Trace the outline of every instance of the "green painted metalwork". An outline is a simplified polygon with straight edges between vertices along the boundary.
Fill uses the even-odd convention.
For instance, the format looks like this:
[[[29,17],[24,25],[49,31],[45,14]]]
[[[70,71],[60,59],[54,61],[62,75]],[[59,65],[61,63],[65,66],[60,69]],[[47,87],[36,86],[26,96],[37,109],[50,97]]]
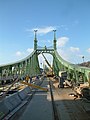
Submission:
[[[55,49],[54,53],[57,60],[58,58],[58,65],[62,64],[64,67],[68,68],[67,71],[67,72],[71,74],[71,76],[73,76],[72,80],[73,79],[75,79],[77,82],[79,79],[80,75],[82,75],[84,82],[88,81],[89,79],[90,68],[79,66],[68,62],[62,59],[61,57]],[[62,69],[65,70],[65,69],[66,68]],[[59,68],[59,70],[60,70],[60,69]]]
[[[34,45],[34,50],[38,49],[37,48],[37,33],[36,35],[37,31],[38,30],[34,30],[35,34]]]
[[[0,68],[0,79],[3,79],[8,77],[9,76],[13,76],[13,77],[17,76],[22,77],[22,76],[26,76],[27,74],[31,76],[37,76],[35,75],[40,74],[40,68],[38,59],[38,55],[42,53],[47,53],[52,55],[53,57],[53,70],[55,75],[58,75],[59,73],[59,71],[67,71],[67,76],[68,74],[67,78],[74,81],[79,82],[82,78],[83,82],[84,82],[88,81],[90,84],[90,68],[79,66],[66,61],[58,54],[56,44],[57,40],[56,39],[56,30],[54,30],[54,36],[53,43],[53,47],[49,48],[45,46],[43,47],[38,47],[37,42],[37,34],[36,36],[37,30],[33,31],[35,32],[34,45],[34,50],[30,55],[23,59],[14,63],[7,64],[5,65],[1,65]]]

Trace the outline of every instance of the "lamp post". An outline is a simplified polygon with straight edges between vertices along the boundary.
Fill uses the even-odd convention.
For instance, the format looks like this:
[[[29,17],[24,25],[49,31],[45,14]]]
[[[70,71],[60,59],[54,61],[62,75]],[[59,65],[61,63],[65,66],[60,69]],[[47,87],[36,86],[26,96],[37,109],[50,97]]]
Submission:
[[[42,67],[42,63],[40,63],[41,65],[41,69]]]
[[[84,56],[82,56],[83,62],[84,64]]]

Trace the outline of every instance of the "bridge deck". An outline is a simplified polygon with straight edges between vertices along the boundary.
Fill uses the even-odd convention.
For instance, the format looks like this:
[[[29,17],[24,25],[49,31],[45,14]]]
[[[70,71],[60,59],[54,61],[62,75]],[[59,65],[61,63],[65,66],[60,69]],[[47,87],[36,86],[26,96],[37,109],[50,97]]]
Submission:
[[[25,110],[23,112],[21,111],[17,113],[14,117],[14,118],[11,119],[14,120],[12,119],[16,120],[48,120],[46,119],[51,120],[53,119],[52,116],[53,118],[52,113],[52,107],[50,93],[48,92],[43,91],[39,90],[37,90],[37,91],[34,95],[32,99],[28,104],[26,108],[25,106]],[[46,81],[45,79],[43,83],[41,86],[43,87],[47,87],[48,83],[47,79]]]
[[[74,97],[69,95],[70,93],[74,93],[72,89],[70,88],[62,88],[58,89],[57,87],[57,83],[55,83],[53,88],[53,92],[54,98],[55,103],[58,114],[60,120],[90,120],[90,114],[85,108],[87,105],[90,109],[90,105],[89,103],[85,103],[79,98],[78,98],[74,100]],[[22,111],[24,112],[18,112],[12,120],[14,119],[15,120],[54,120],[52,106],[51,100],[51,96],[49,91],[47,92],[45,92],[38,90],[35,94],[31,101],[28,104],[25,108],[26,109]],[[44,80],[43,84],[41,85],[44,87],[46,87],[48,84],[48,80]],[[87,104],[86,106],[84,105]]]

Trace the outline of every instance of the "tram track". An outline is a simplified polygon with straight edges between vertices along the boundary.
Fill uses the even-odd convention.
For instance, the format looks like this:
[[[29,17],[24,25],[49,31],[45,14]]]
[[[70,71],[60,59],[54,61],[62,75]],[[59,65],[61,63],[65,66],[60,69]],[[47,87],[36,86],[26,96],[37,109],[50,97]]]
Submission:
[[[53,114],[54,120],[59,120],[58,112],[56,107],[56,103],[55,105],[53,94],[52,89],[52,84],[50,80],[49,79],[50,91],[52,103]]]

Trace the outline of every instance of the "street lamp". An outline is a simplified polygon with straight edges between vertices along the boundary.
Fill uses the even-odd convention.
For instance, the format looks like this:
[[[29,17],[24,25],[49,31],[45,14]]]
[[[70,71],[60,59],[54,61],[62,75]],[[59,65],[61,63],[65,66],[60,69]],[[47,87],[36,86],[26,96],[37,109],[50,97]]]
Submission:
[[[41,65],[41,69],[42,67],[42,63],[40,63]]]
[[[82,56],[83,62],[84,64],[84,56]]]

